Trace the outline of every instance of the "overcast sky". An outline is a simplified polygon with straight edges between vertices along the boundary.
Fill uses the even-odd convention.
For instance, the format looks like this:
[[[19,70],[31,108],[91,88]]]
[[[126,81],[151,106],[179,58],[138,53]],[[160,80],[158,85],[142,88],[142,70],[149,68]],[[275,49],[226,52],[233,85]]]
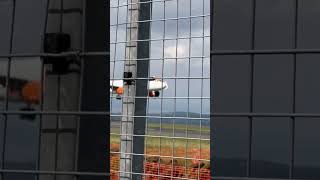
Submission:
[[[157,40],[150,42],[150,59],[157,59],[165,58],[164,61],[154,60],[150,60],[150,76],[163,77],[209,77],[209,58],[210,41],[208,36],[210,35],[210,16],[200,17],[209,14],[210,0],[171,0],[173,1],[160,2],[154,1],[152,8],[152,15],[151,30],[151,35],[150,39]],[[182,97],[209,97],[210,84],[208,79],[192,79],[188,81],[187,79],[165,79],[170,88],[162,92],[164,97],[171,97],[175,96]],[[126,24],[116,26],[111,26],[111,42],[118,42],[117,45],[111,44],[111,58],[120,59],[125,59],[125,43],[118,43],[126,41]],[[178,99],[175,104],[173,99],[162,99],[162,112],[184,111],[188,111],[188,103],[187,99]],[[189,101],[189,109],[191,112],[200,113],[202,103],[202,114],[209,114],[210,103],[208,99],[193,99]],[[114,8],[111,9],[111,24],[120,24],[126,22],[127,11],[127,7],[123,6],[118,9]],[[123,73],[123,62],[118,62],[115,64],[111,63],[110,74],[116,78],[121,78]],[[161,105],[161,100],[152,98],[149,102],[149,113],[160,113]],[[112,105],[114,112],[121,112],[121,101],[115,100]],[[111,6],[117,6],[118,1],[120,6],[126,4],[127,0],[115,0],[111,0]],[[161,21],[158,20],[166,18],[171,20]],[[195,18],[185,18],[191,16]],[[178,20],[172,18],[182,18]],[[189,58],[190,57],[200,57],[198,58]],[[164,38],[169,40],[160,40]],[[117,12],[119,17],[117,20]]]

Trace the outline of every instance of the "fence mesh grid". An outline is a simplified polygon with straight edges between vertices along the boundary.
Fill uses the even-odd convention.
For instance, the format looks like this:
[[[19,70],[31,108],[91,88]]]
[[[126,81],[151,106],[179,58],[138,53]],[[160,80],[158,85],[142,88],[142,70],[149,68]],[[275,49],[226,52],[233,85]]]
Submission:
[[[86,27],[85,16],[86,1],[71,1],[57,0],[33,1],[29,2],[14,0],[0,2],[1,21],[4,27],[1,32],[1,40],[4,36],[6,40],[1,42],[0,55],[0,173],[0,179],[77,179],[98,177],[103,178],[110,177],[105,168],[99,172],[93,170],[89,172],[81,170],[79,151],[80,117],[96,116],[90,120],[104,119],[110,114],[102,108],[98,111],[85,111],[81,105],[82,96],[83,65],[84,57],[108,57],[107,49],[102,52],[85,52],[84,44],[85,34],[83,27]],[[67,30],[72,37],[71,47],[62,53],[56,52],[47,53],[44,49],[44,39],[46,33],[66,33]],[[46,60],[50,57],[55,62],[72,57],[73,61],[65,74],[54,72],[54,68]],[[96,161],[97,168],[100,162]],[[51,45],[56,47],[53,41]]]
[[[113,90],[110,94],[111,120],[110,149],[111,179],[118,179],[121,173],[133,175],[138,174],[145,179],[210,179],[210,93],[210,14],[210,0],[160,0],[146,1],[122,0],[112,0],[110,7],[111,17],[110,22],[110,74],[111,80],[110,85]],[[149,61],[149,67],[148,78],[136,78],[136,80],[149,80],[149,94],[133,98],[146,98],[147,102],[145,120],[145,134],[127,134],[128,130],[123,132],[122,122],[123,118],[139,118],[134,115],[123,114],[124,108],[128,108],[128,104],[123,102],[127,97],[123,95],[119,99],[119,91],[115,90],[118,82],[122,80],[125,69],[125,64],[129,61],[133,62],[142,61]],[[120,165],[121,145],[120,140],[123,135],[133,137],[144,137],[144,151],[141,155],[134,152],[128,153],[132,156],[143,156],[144,161],[143,170],[139,172],[131,171],[132,167],[126,168],[125,172],[120,172]],[[128,44],[134,42],[140,43],[143,40],[130,38],[132,31],[128,30],[135,22],[139,25],[146,22],[150,23],[150,37],[146,39],[149,43],[149,58],[128,57]],[[135,21],[131,10],[134,5],[138,7],[144,4],[150,4],[150,20],[143,20]],[[167,88],[159,90],[160,94],[158,97],[151,97],[150,92],[151,84],[155,79],[167,84]],[[133,124],[138,123],[133,120]]]

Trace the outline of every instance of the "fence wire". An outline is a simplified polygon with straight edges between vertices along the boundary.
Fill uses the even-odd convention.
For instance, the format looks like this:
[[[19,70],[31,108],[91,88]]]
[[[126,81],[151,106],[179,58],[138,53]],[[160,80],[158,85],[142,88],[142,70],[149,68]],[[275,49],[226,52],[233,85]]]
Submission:
[[[92,125],[101,120],[105,121],[105,117],[111,114],[104,107],[99,111],[87,111],[82,108],[82,94],[84,71],[83,57],[108,57],[109,53],[106,48],[104,52],[86,52],[85,45],[86,29],[86,1],[69,1],[59,0],[29,1],[9,0],[0,2],[1,21],[2,25],[0,35],[2,40],[0,50],[0,176],[1,180],[21,179],[30,180],[39,179],[43,180],[52,179],[79,179],[91,177],[100,178],[106,178],[111,176],[105,168],[99,172],[89,168],[84,171],[81,166],[81,157],[79,151],[86,152],[85,148],[80,149],[80,120],[84,117],[95,121]],[[46,33],[68,33],[71,37],[71,47],[62,53],[45,53],[44,38]],[[45,60],[49,57],[55,57],[71,58],[75,61],[69,65],[68,71],[64,74],[54,72],[52,65]],[[51,42],[52,47],[62,48]],[[106,149],[96,149],[98,153]],[[95,165],[101,163],[96,160]],[[62,61],[58,58],[57,61]]]
[[[210,179],[210,92],[210,62],[210,0],[163,0],[143,1],[121,0],[111,0],[110,10],[111,14],[110,33],[110,87],[115,90],[110,93],[111,120],[110,149],[111,179],[119,179],[121,174],[126,174],[132,177],[137,174],[144,179]],[[132,98],[137,99],[147,99],[146,114],[142,116],[123,114],[123,107],[128,108],[128,104],[123,102],[130,96],[118,95],[116,81],[126,80],[123,75],[127,61],[135,62],[148,61],[149,65],[148,77],[137,78],[133,80],[149,80],[149,94]],[[131,157],[143,157],[143,169],[140,173],[128,168],[125,173],[120,171],[120,155],[124,153],[121,149],[120,137],[130,137],[135,138],[142,137],[144,141],[144,149],[143,153],[130,152]],[[149,42],[149,58],[128,57],[128,43],[137,42]],[[128,38],[128,27],[135,23],[140,24],[150,23],[150,37],[139,39]],[[138,120],[145,119],[145,125],[144,134],[127,134],[128,131],[123,131],[121,118],[133,118],[133,127]],[[131,8],[134,4],[140,6],[150,4],[150,20],[143,20],[133,21]],[[150,96],[151,83],[155,78],[163,83],[167,83],[168,87],[159,91],[159,97]]]

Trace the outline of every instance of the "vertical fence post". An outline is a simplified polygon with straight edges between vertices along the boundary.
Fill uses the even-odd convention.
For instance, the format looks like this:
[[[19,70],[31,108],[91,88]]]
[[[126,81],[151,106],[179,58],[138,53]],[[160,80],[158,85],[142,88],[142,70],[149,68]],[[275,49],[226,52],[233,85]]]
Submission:
[[[137,78],[133,83],[124,83],[123,112],[123,116],[121,122],[121,142],[120,153],[121,151],[120,160],[120,179],[141,179],[141,175],[138,175],[143,172],[143,165],[144,155],[144,136],[134,136],[137,135],[145,135],[145,126],[146,106],[148,91],[148,83],[149,61],[136,61],[136,59],[144,59],[149,57],[150,22],[145,22],[150,19],[150,3],[145,0],[132,0],[130,5],[128,5],[128,20],[127,33],[126,56],[124,71],[125,73],[131,73],[130,78],[134,79]],[[145,98],[134,98],[136,97],[147,97]],[[129,78],[128,74],[125,78]],[[138,117],[133,116],[140,116]]]
[[[213,29],[214,19],[214,0],[212,0],[210,3],[210,79],[210,113],[211,115],[214,111],[213,106],[214,101],[213,103],[213,56],[212,51],[214,50],[213,45],[213,41],[214,33]],[[213,121],[213,116],[210,116],[210,170],[211,174],[210,175],[212,179],[214,176],[214,168],[213,170],[214,165],[213,164],[214,160],[213,156],[214,158],[213,147],[214,149],[213,143],[214,135],[213,137],[214,132]]]
[[[123,89],[124,88],[123,98],[122,113],[123,115],[121,119],[121,126],[120,149],[120,180],[127,180],[131,179],[132,165],[132,152],[133,146],[132,141],[133,137],[134,109],[134,98],[136,94],[135,82],[125,83],[124,79]],[[136,70],[137,48],[138,30],[139,4],[139,0],[131,0],[131,2],[128,6],[128,11],[127,20],[128,22],[126,32],[127,36],[126,51],[124,66],[124,77],[134,79],[136,76]]]
[[[148,94],[148,86],[149,64],[149,60],[145,60],[141,61],[137,61],[137,72],[136,77],[138,78],[136,81],[136,97],[146,97],[144,98],[137,98],[135,101],[135,116],[136,116],[134,124],[134,135],[140,135],[133,137],[133,144],[135,145],[133,148],[133,161],[135,165],[133,167],[133,179],[142,179],[142,175],[144,168],[144,155],[140,154],[144,154],[145,144],[145,137],[142,135],[145,135],[147,98]],[[140,0],[141,4],[140,5],[139,21],[144,21],[139,23],[138,36],[139,41],[137,45],[137,59],[146,59],[150,58],[150,54],[149,50],[150,46],[150,30],[151,10],[151,2],[147,2],[150,0]]]
[[[110,120],[109,116],[95,115],[85,115],[80,117],[80,119],[78,153],[78,171],[83,172],[109,173],[109,148]],[[108,82],[110,73],[109,70],[110,68],[109,57],[101,56],[86,56],[83,61],[84,69],[83,67],[81,110],[84,111],[99,111],[108,112],[110,111],[109,100],[110,95],[109,92],[110,87]],[[109,51],[109,17],[110,10],[108,1],[102,0],[85,0],[85,5],[84,9],[85,17],[85,21],[83,25],[84,29],[84,49],[86,52],[91,51]],[[93,177],[89,175],[77,177],[80,180],[100,180],[109,179],[109,177],[99,176]]]

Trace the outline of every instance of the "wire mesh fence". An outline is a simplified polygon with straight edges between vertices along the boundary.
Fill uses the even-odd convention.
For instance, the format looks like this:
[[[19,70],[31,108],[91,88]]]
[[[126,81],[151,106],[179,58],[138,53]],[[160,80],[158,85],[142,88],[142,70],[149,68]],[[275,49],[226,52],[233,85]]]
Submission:
[[[314,9],[319,9],[319,4],[315,1],[283,1],[285,8],[275,1],[234,1],[223,0],[214,2],[214,8],[211,13],[214,38],[212,38],[212,58],[211,65],[212,79],[214,90],[214,104],[211,115],[214,119],[210,127],[216,131],[211,136],[215,147],[211,157],[214,164],[215,175],[222,176],[243,176],[229,179],[319,179],[319,168],[318,143],[314,143],[312,139],[318,139],[320,133],[316,130],[319,126],[318,102],[313,100],[318,98],[318,69],[319,65],[318,56],[319,51],[318,34],[316,30],[320,26],[312,21],[320,16],[320,13],[309,13]],[[270,33],[270,27],[277,29]],[[236,10],[231,12],[230,9]]]
[[[317,38],[313,38],[318,32],[299,31],[300,13],[306,13],[317,4],[302,4],[295,0],[294,30],[293,34],[295,44],[284,49],[254,49],[253,45],[247,50],[211,50],[211,56],[215,56],[215,63],[218,56],[239,55],[249,55],[251,59],[249,69],[250,86],[251,110],[247,112],[210,112],[210,83],[213,71],[209,69],[210,55],[209,49],[210,29],[210,0],[110,0],[111,22],[109,27],[98,21],[95,25],[96,19],[105,19],[107,14],[100,16],[107,10],[102,6],[110,2],[100,1],[55,0],[41,1],[5,0],[0,2],[0,19],[4,28],[0,28],[0,111],[0,180],[21,179],[90,179],[97,178],[104,179],[109,177],[106,144],[110,146],[111,179],[210,179],[211,170],[210,157],[210,142],[217,133],[210,135],[210,131],[215,128],[220,129],[214,124],[210,130],[210,118],[215,118],[215,123],[221,118],[249,118],[249,126],[244,161],[239,163],[242,172],[235,175],[243,177],[215,177],[211,175],[211,179],[269,179],[251,177],[255,165],[252,156],[254,151],[253,140],[265,144],[265,151],[280,146],[268,145],[266,141],[255,140],[257,118],[289,118],[288,132],[292,133],[281,144],[290,143],[284,154],[289,156],[285,178],[303,178],[318,179],[318,168],[309,168],[319,162],[316,143],[309,141],[318,137],[315,133],[307,139],[299,140],[299,136],[310,135],[309,131],[318,132],[316,122],[301,125],[298,119],[311,120],[320,116],[314,108],[313,99],[318,96],[316,75],[317,71],[316,56],[311,56],[319,53]],[[259,77],[251,72],[263,72],[252,65],[257,55],[281,55],[293,54],[293,69],[302,67],[297,63],[300,58],[314,60],[305,65],[303,73],[291,72],[293,85],[290,85],[294,94],[300,82],[309,93],[302,92],[293,95],[293,110],[289,112],[281,111],[265,113],[253,111],[254,85]],[[70,47],[61,52],[46,52],[45,47],[45,37],[51,33],[71,35]],[[239,31],[253,37],[246,40],[253,44],[261,32],[255,29],[257,16],[253,13],[248,25],[252,31]],[[229,95],[215,95],[223,101],[215,100],[215,107],[227,102],[230,96],[228,110],[236,99],[233,92]],[[228,166],[228,159],[215,166],[228,173],[221,175],[229,175],[235,172],[235,166]],[[110,64],[110,97],[106,93],[105,88],[106,64]],[[230,154],[229,147],[235,147],[235,141],[231,141],[231,146],[225,148],[215,140],[216,152]],[[97,44],[104,44],[108,41],[105,36],[107,28],[111,30],[110,61],[105,60],[109,55],[108,48]],[[236,40],[228,35],[218,35],[221,41],[231,44]],[[297,158],[310,164],[297,176],[296,172],[301,170]],[[311,37],[307,45],[299,43],[298,39],[306,34]],[[253,12],[264,10],[269,11],[268,7],[256,8],[255,1],[251,1]],[[70,60],[67,68],[57,69],[57,62],[64,62]],[[108,143],[109,128],[105,119],[111,115],[110,145]],[[302,112],[296,108],[295,100],[301,98]],[[218,136],[231,139],[238,135],[233,131],[230,138],[229,134]],[[268,176],[276,171],[261,167],[263,173],[267,172]],[[221,92],[228,88],[221,84],[214,89]],[[106,106],[107,98],[110,98],[111,114]],[[229,1],[219,1],[227,3],[226,11],[229,15]],[[305,19],[316,19],[313,13]],[[311,21],[306,23],[313,27],[316,23]],[[235,26],[237,19],[229,22]],[[224,16],[219,23],[225,24]],[[304,151],[296,152],[301,146]],[[271,159],[261,153],[266,160]],[[273,97],[286,97],[272,94]],[[261,90],[266,93],[267,86]],[[241,11],[247,11],[245,5]],[[284,71],[278,71],[280,77]],[[230,143],[224,139],[222,143]],[[221,77],[229,76],[224,73]]]
[[[1,21],[0,38],[0,90],[0,180],[23,179],[40,179],[44,180],[53,179],[105,178],[109,176],[105,160],[101,169],[101,161],[95,160],[95,168],[86,168],[91,163],[83,156],[91,156],[86,147],[84,139],[89,138],[91,133],[84,136],[83,132],[90,129],[82,128],[86,122],[92,127],[100,126],[105,134],[105,118],[109,113],[106,105],[90,107],[85,97],[88,92],[85,87],[90,87],[85,80],[90,73],[89,65],[85,61],[88,56],[92,62],[97,59],[96,63],[102,65],[109,53],[106,45],[101,48],[89,49],[89,44],[85,39],[90,33],[90,27],[86,26],[86,19],[98,17],[89,10],[94,6],[96,12],[105,12],[105,18],[109,9],[101,8],[95,6],[103,1],[95,1],[96,4],[79,1],[49,0],[41,1],[33,0],[29,1],[11,0],[0,1],[0,17]],[[99,148],[95,147],[96,157],[101,155],[105,157],[106,148]],[[109,134],[101,135],[96,137],[98,142],[103,143]],[[95,31],[95,35],[106,42],[106,38]],[[107,93],[99,93],[101,97]],[[104,32],[108,29],[101,27]],[[64,39],[61,44],[61,35]],[[102,57],[102,62],[97,57]],[[99,70],[94,72],[99,75]],[[100,131],[96,127],[95,132]],[[91,143],[93,149],[95,143]],[[100,81],[98,76],[96,81]],[[104,69],[104,73],[108,71]]]
[[[210,0],[155,0],[151,1],[125,0],[112,0],[110,8],[111,15],[110,32],[111,36],[110,45],[110,96],[111,118],[110,151],[111,179],[129,179],[133,177],[140,177],[144,179],[210,179],[210,87],[210,6]],[[133,72],[133,78],[123,78],[127,72]],[[139,107],[139,103],[145,101],[145,107]],[[141,75],[142,65],[146,74]],[[135,84],[128,84],[129,80],[134,80]],[[139,163],[144,164],[139,169]],[[136,110],[142,108],[141,112]],[[141,146],[142,150],[136,147]],[[128,125],[129,121],[133,125]]]

